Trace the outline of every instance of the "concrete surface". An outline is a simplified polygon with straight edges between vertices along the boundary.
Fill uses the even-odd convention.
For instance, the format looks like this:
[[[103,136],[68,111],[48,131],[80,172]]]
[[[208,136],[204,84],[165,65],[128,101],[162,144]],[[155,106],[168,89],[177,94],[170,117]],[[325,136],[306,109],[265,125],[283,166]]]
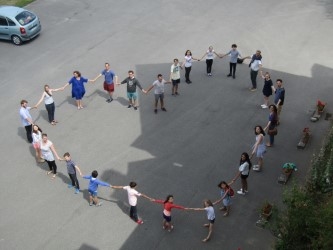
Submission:
[[[283,186],[276,182],[284,162],[295,162],[300,170],[292,176],[293,180],[304,181],[309,168],[311,158],[323,141],[330,122],[323,120],[311,124],[309,116],[318,99],[328,102],[328,113],[332,105],[332,59],[333,55],[332,4],[328,1],[231,1],[122,1],[88,0],[72,1],[38,0],[27,7],[39,15],[44,30],[38,38],[17,48],[5,40],[0,42],[0,89],[2,122],[0,126],[2,142],[0,154],[2,160],[0,222],[0,249],[225,249],[264,250],[273,248],[274,238],[270,232],[255,226],[260,206],[266,199],[280,206]],[[140,197],[138,205],[139,214],[145,222],[139,227],[128,218],[127,194],[122,190],[114,191],[101,187],[98,195],[105,203],[99,208],[88,206],[87,181],[80,178],[82,191],[78,196],[66,187],[69,181],[64,162],[57,162],[59,174],[55,181],[45,175],[47,166],[35,164],[33,148],[26,142],[25,132],[20,123],[18,114],[20,99],[27,99],[32,106],[40,98],[45,82],[56,88],[69,81],[73,70],[80,70],[85,77],[94,78],[103,68],[107,60],[121,80],[125,78],[129,69],[133,69],[145,89],[155,80],[157,74],[162,73],[167,79],[172,59],[177,57],[182,61],[185,49],[191,49],[194,57],[201,57],[210,44],[220,53],[228,51],[232,43],[237,43],[242,55],[248,55],[261,48],[265,70],[271,73],[273,80],[281,78],[285,81],[286,99],[275,147],[269,150],[265,156],[265,169],[262,173],[251,172],[249,179],[249,193],[244,197],[234,196],[231,215],[225,219],[216,207],[216,221],[211,241],[205,244],[201,242],[208,232],[201,225],[206,222],[205,212],[173,211],[174,232],[170,233],[161,230],[162,207]],[[246,64],[237,66],[237,78],[233,80],[226,77],[229,59],[215,59],[213,67],[213,78],[205,76],[205,62],[195,62],[191,75],[193,85],[180,84],[180,97],[173,97],[168,85],[165,101],[168,112],[153,114],[153,94],[140,95],[140,110],[127,109],[126,89],[124,85],[116,88],[116,100],[110,104],[106,103],[101,79],[93,85],[87,85],[84,99],[85,109],[77,111],[68,89],[54,94],[56,105],[56,118],[60,123],[54,127],[48,124],[44,106],[31,112],[35,120],[49,136],[60,155],[68,150],[86,175],[96,168],[100,172],[99,178],[115,185],[127,185],[132,179],[138,183],[138,190],[155,198],[163,199],[169,194],[175,194],[175,203],[190,207],[201,207],[204,198],[215,200],[219,197],[218,181],[231,179],[236,173],[240,154],[251,149],[254,142],[253,127],[258,124],[266,125],[269,111],[260,109],[262,102],[261,79],[256,93],[249,92],[249,68]],[[314,136],[304,151],[295,149],[303,128],[309,126]],[[238,181],[233,188],[237,190],[241,186]]]

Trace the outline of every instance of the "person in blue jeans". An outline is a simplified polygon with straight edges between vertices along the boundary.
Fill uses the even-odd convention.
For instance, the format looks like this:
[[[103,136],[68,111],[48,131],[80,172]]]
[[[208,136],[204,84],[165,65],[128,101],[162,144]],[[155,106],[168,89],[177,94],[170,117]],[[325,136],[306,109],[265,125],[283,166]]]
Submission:
[[[111,184],[104,182],[103,182],[98,179],[97,178],[98,174],[97,170],[94,170],[91,175],[82,176],[84,177],[82,178],[89,179],[89,184],[88,188],[89,196],[89,204],[91,207],[94,203],[97,206],[101,206],[103,202],[99,202],[98,198],[97,197],[97,193],[98,187],[99,185],[108,187],[112,188]]]

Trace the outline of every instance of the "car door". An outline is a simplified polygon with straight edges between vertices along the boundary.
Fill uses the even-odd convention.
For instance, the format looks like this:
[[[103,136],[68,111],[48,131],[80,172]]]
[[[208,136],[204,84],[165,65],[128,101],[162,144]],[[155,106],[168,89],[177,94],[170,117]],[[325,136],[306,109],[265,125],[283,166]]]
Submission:
[[[9,28],[8,23],[5,17],[1,16],[0,17],[0,38],[3,39],[8,39],[6,40],[10,39]]]

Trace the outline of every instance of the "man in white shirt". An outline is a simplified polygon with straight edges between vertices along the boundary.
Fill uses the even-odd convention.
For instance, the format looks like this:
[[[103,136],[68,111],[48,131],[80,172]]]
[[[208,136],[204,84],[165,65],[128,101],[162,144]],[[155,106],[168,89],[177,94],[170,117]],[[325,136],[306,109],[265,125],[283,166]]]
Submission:
[[[157,80],[153,82],[153,83],[148,89],[146,92],[147,93],[152,89],[155,87],[154,94],[155,92],[155,107],[154,111],[156,115],[157,112],[158,101],[160,100],[161,110],[166,112],[167,111],[164,106],[164,98],[165,84],[167,84],[171,83],[170,81],[168,82],[163,79],[162,74],[158,74],[157,78],[158,78]]]
[[[261,51],[259,50],[257,50],[255,54],[252,56],[251,61],[249,65],[250,69],[251,67],[250,74],[252,84],[252,88],[250,88],[250,91],[256,91],[257,89],[257,84],[256,80],[258,73],[259,69],[261,72],[262,63],[261,59],[262,61]]]

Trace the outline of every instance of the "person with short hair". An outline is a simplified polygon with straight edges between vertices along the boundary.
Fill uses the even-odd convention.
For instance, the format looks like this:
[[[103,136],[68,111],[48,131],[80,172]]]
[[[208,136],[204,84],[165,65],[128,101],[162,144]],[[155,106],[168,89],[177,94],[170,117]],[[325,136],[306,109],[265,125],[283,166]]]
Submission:
[[[277,108],[277,117],[278,115],[277,125],[281,124],[280,123],[280,120],[279,120],[282,109],[284,103],[285,95],[285,90],[283,86],[282,87],[283,82],[282,79],[277,79],[276,82],[277,86],[275,91],[275,95],[274,102]]]
[[[233,79],[235,79],[235,75],[238,58],[243,59],[240,53],[237,49],[237,45],[236,44],[232,44],[231,46],[231,50],[227,53],[218,57],[222,58],[228,55],[230,55],[230,60],[229,65],[230,71],[227,77],[231,77],[232,75]]]
[[[205,200],[204,201],[204,208],[186,208],[187,210],[202,211],[206,211],[207,215],[208,223],[207,223],[202,226],[207,227],[208,227],[208,233],[207,237],[202,240],[202,242],[206,242],[210,240],[212,232],[213,232],[213,227],[215,220],[215,213],[214,209],[213,204],[209,199]]]
[[[131,181],[128,186],[112,186],[112,188],[117,189],[123,189],[127,191],[128,196],[128,200],[130,207],[130,211],[129,215],[131,219],[133,219],[138,225],[143,224],[143,220],[141,219],[139,219],[137,212],[137,197],[139,197],[141,196],[150,200],[152,200],[153,199],[144,194],[140,193],[136,190],[137,184],[136,182],[132,181]]]
[[[257,76],[259,71],[261,71],[262,65],[262,58],[261,51],[259,50],[257,50],[255,54],[252,55],[250,65],[249,63],[250,71],[250,75],[252,86],[250,89],[250,91],[256,91],[257,89]]]
[[[67,152],[63,155],[64,159],[60,159],[66,161],[67,171],[71,181],[71,184],[68,185],[68,189],[69,188],[75,187],[75,194],[78,194],[80,191],[79,180],[78,182],[76,171],[78,171],[81,177],[82,175],[82,173],[79,167],[72,160],[70,155],[69,152]]]
[[[32,131],[33,122],[32,117],[29,111],[32,109],[37,108],[35,107],[28,107],[28,101],[27,101],[23,99],[20,103],[21,105],[21,109],[20,107],[19,113],[21,120],[23,126],[25,127],[27,139],[29,143],[31,143],[33,142]]]
[[[142,87],[139,81],[135,78],[133,70],[129,70],[128,73],[129,76],[126,78],[120,83],[118,83],[118,85],[127,83],[127,96],[129,100],[129,104],[127,108],[129,108],[133,107],[135,111],[136,110],[137,110],[138,105],[137,104],[138,95],[136,89],[137,87],[140,88],[143,93],[147,93],[146,92]]]
[[[180,69],[182,69],[182,68],[179,63],[179,61],[176,57],[173,61],[173,64],[171,65],[170,80],[168,81],[172,82],[172,95],[176,95],[175,96],[179,95],[178,88],[178,86],[180,82]]]
[[[104,75],[104,80],[103,87],[105,91],[107,91],[109,96],[107,100],[105,101],[109,103],[113,101],[114,86],[114,80],[113,80],[114,78],[117,85],[118,83],[118,76],[110,69],[110,65],[109,63],[105,63],[105,69],[93,80],[94,82],[100,77],[103,75]]]
[[[154,92],[155,94],[155,103],[154,108],[155,106],[154,112],[156,115],[157,111],[158,102],[160,99],[160,102],[161,110],[166,112],[167,111],[165,107],[164,106],[164,100],[165,84],[169,84],[171,83],[170,81],[168,82],[163,79],[162,74],[158,74],[157,76],[157,80],[153,82],[153,84],[147,89],[146,93],[148,94],[151,89],[155,88]]]
[[[94,203],[96,207],[98,207],[102,205],[102,202],[99,202],[99,200],[97,196],[98,186],[103,186],[112,188],[112,185],[108,183],[101,181],[98,179],[97,178],[98,174],[97,170],[93,170],[95,171],[92,171],[91,175],[86,175],[81,177],[89,180],[88,193],[89,191],[89,206],[92,206]]]
[[[61,88],[64,89],[69,85],[72,85],[72,98],[75,98],[77,107],[78,110],[83,109],[83,106],[82,99],[85,94],[85,89],[84,84],[88,82],[92,82],[94,81],[83,77],[82,77],[80,72],[76,70],[76,71],[73,72],[73,77]]]

